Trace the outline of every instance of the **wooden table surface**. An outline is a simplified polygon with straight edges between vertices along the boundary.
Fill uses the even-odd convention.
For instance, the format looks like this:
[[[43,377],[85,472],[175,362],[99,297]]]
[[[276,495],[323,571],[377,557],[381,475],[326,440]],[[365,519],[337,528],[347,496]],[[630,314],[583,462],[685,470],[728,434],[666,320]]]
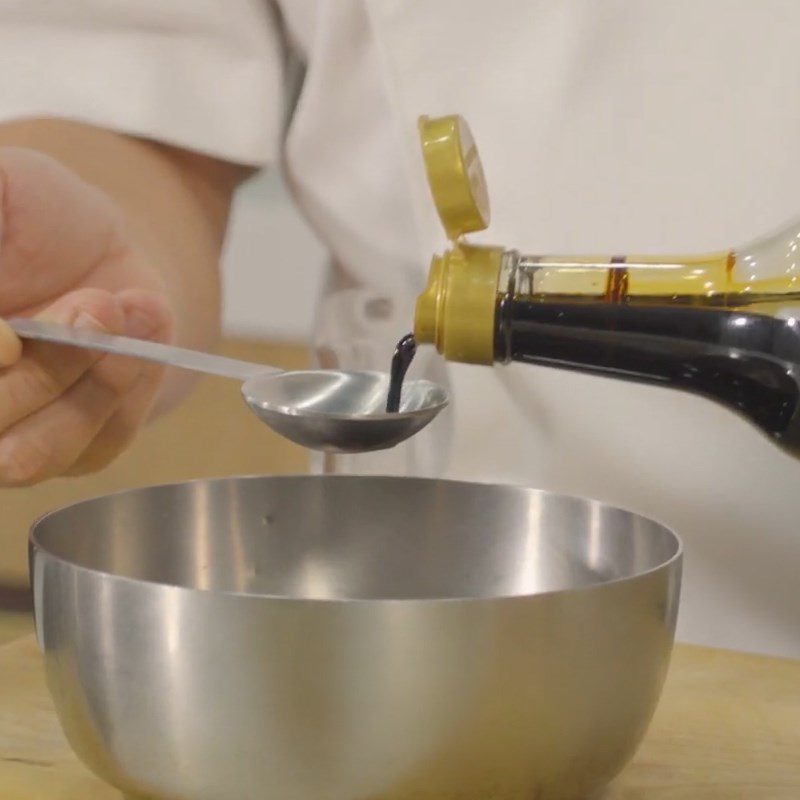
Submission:
[[[636,757],[604,795],[604,800],[798,800],[800,796],[800,661],[782,660],[678,645],[660,706],[646,739]],[[32,636],[0,646],[0,799],[5,800],[121,800],[118,793],[92,776],[73,756],[61,734],[45,686],[40,656]]]

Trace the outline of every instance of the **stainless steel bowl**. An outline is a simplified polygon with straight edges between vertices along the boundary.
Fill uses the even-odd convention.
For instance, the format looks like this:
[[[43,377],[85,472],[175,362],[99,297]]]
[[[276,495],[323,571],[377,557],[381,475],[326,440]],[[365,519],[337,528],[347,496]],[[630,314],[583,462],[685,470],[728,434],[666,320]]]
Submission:
[[[42,518],[30,534],[37,629],[51,692],[69,742],[87,766],[131,797],[171,800],[537,800],[584,797],[613,778],[635,751],[656,705],[671,651],[679,595],[681,547],[676,535],[650,520],[599,503],[518,488],[415,479],[347,477],[266,477],[224,479],[137,490],[80,503]]]

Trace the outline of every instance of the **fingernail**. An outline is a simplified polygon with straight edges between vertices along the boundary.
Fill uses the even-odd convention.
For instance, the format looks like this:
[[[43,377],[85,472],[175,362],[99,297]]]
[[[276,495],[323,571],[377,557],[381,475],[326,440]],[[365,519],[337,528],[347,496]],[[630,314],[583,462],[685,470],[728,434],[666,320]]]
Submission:
[[[147,315],[136,310],[131,310],[126,314],[125,325],[127,335],[136,338],[147,338],[156,332],[158,325]]]
[[[82,328],[104,329],[104,325],[95,317],[82,309],[75,318],[73,327]]]

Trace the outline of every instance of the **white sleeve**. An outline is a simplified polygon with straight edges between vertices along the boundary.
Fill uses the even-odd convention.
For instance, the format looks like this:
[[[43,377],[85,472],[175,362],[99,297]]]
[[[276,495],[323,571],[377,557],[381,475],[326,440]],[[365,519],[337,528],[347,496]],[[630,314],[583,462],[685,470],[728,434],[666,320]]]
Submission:
[[[0,120],[40,116],[65,117],[162,141],[237,162],[260,165],[276,158],[283,120],[283,44],[279,24],[268,0],[0,0]]]

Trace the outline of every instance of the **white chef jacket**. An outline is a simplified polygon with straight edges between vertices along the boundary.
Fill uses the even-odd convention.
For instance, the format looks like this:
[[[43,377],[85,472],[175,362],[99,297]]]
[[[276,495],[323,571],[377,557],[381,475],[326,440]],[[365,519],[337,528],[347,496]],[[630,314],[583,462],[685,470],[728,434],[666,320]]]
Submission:
[[[473,127],[487,175],[493,215],[490,231],[474,238],[532,253],[647,253],[715,250],[740,243],[800,211],[800,5],[794,0],[675,0],[671,3],[579,0],[281,0],[0,0],[0,118],[57,114],[154,138],[245,164],[282,165],[298,204],[339,265],[320,309],[317,342],[320,358],[383,367],[392,341],[410,328],[412,303],[433,252],[445,245],[421,165],[416,127],[418,114],[462,113]],[[598,498],[662,520],[681,533],[687,560],[678,636],[687,641],[800,656],[800,464],[774,447],[746,422],[704,400],[672,391],[537,367],[446,367],[430,356],[418,367],[449,383],[455,401],[450,412],[419,440],[391,453],[338,462],[342,470],[413,472],[520,484]],[[308,65],[297,105],[286,108],[282,69],[288,52]]]

